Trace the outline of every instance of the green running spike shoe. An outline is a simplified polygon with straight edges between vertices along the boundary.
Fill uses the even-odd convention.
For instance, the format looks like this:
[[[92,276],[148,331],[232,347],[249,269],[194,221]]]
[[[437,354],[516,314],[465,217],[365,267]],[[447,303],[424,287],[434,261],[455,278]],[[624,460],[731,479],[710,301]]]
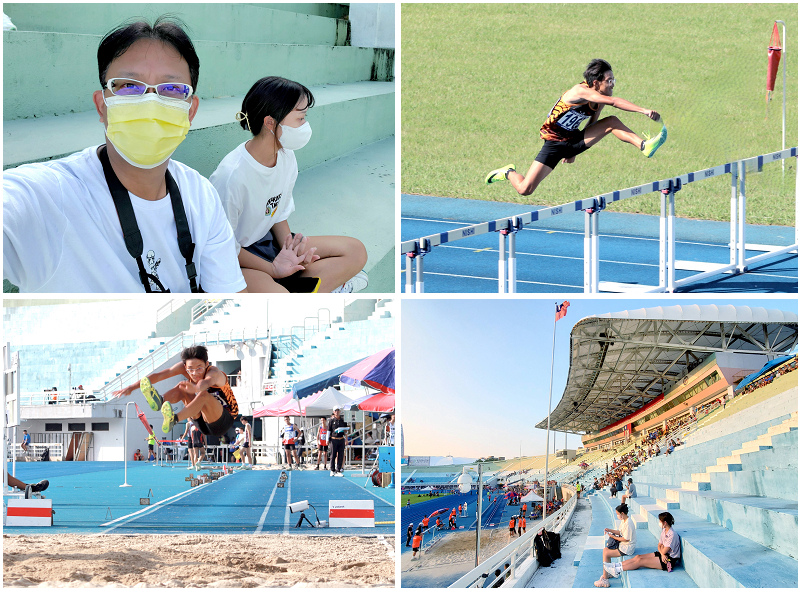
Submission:
[[[147,377],[145,377],[140,380],[140,388],[151,409],[155,411],[159,411],[164,403],[162,398],[152,385]]]
[[[667,129],[663,122],[663,117],[662,120],[662,128],[658,135],[652,138],[646,138],[642,152],[648,158],[652,157],[656,151],[667,139]]]
[[[162,426],[162,433],[167,434],[178,421],[169,402],[164,402],[161,408],[162,416],[163,414],[164,420]]]
[[[488,184],[504,180],[506,180],[505,174],[510,170],[515,170],[515,164],[510,164],[505,166],[489,172],[485,179],[485,183]]]

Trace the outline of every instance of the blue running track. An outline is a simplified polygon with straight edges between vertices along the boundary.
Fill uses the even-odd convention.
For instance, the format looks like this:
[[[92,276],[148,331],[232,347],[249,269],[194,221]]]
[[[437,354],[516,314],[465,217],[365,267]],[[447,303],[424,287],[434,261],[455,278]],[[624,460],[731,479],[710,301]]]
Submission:
[[[583,292],[584,214],[577,212],[528,225],[517,234],[517,292]],[[650,285],[658,285],[659,235],[659,216],[605,212],[600,217],[600,280]],[[497,292],[499,238],[497,233],[488,233],[435,247],[424,259],[425,292],[486,293]],[[523,213],[538,208],[517,204],[403,194],[402,199],[401,240],[405,241],[469,225]],[[767,259],[741,275],[724,274],[680,291],[723,292],[798,293],[798,262],[796,253]],[[729,223],[682,219],[676,220],[676,259],[726,264],[729,260]],[[747,225],[746,236],[747,243],[785,246],[794,243],[794,228],[778,226],[761,226]],[[676,270],[676,280],[688,277],[696,272]],[[400,264],[404,270],[406,256],[402,255]],[[761,254],[748,251],[747,257]]]

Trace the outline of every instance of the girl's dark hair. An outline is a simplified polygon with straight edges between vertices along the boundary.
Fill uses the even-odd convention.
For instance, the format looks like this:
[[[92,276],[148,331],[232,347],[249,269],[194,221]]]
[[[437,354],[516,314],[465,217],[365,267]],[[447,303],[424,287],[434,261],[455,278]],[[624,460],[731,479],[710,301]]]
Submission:
[[[270,116],[278,124],[293,111],[304,95],[307,100],[307,108],[310,109],[314,104],[314,97],[310,90],[300,83],[276,76],[269,76],[261,79],[254,84],[244,98],[241,109],[243,116],[240,121],[242,128],[256,136],[261,133],[265,117]]]
[[[97,53],[99,76],[101,86],[105,88],[107,71],[112,61],[124,54],[135,42],[141,39],[151,39],[160,41],[174,48],[188,64],[190,75],[190,84],[196,93],[199,76],[199,59],[192,42],[184,30],[185,25],[178,19],[165,14],[156,19],[152,25],[146,21],[140,21],[122,26],[110,32],[101,40]]]
[[[612,70],[611,65],[606,61],[602,59],[592,59],[583,75],[585,80],[590,87],[595,80],[602,81],[605,72]]]
[[[628,508],[627,504],[623,503],[616,507],[616,511],[622,514],[627,515],[628,515]]]
[[[208,362],[208,354],[207,350],[204,346],[200,345],[188,347],[181,352],[181,359],[184,363],[190,359],[198,359],[206,363]]]
[[[668,512],[663,512],[659,514],[658,515],[658,519],[663,522],[668,524],[671,528],[672,527],[674,523],[674,519],[672,515]]]

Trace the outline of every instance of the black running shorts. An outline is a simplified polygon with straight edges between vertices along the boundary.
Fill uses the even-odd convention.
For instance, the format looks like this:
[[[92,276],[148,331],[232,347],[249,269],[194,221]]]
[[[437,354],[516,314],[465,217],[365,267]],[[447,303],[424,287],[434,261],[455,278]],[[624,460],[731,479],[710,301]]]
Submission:
[[[223,408],[220,418],[210,424],[207,424],[202,416],[194,419],[200,431],[204,434],[219,437],[227,433],[229,429],[233,426],[234,420],[226,408]]]
[[[571,158],[586,151],[588,148],[585,143],[584,138],[584,131],[580,130],[576,138],[569,141],[559,141],[545,140],[544,145],[534,160],[554,169],[562,159]]]

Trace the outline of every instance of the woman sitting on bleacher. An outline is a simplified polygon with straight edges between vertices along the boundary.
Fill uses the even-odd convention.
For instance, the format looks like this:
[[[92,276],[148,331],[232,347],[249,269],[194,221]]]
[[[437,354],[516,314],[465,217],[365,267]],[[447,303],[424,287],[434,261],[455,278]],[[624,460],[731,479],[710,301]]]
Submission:
[[[616,508],[616,516],[620,521],[619,530],[608,529],[604,529],[604,532],[608,537],[605,548],[603,550],[603,572],[601,577],[598,581],[594,582],[594,587],[609,587],[607,572],[613,574],[612,570],[607,566],[620,565],[609,563],[611,557],[620,557],[629,556],[635,551],[636,539],[636,525],[628,517],[628,509],[627,505],[623,503]]]
[[[366,249],[359,240],[345,236],[325,236],[305,237],[291,232],[287,219],[295,209],[293,193],[298,174],[298,166],[295,153],[306,145],[312,134],[310,125],[306,120],[307,111],[314,105],[314,96],[308,88],[299,83],[271,75],[257,81],[248,92],[236,117],[243,128],[253,134],[253,138],[241,144],[224,158],[210,178],[220,197],[235,237],[238,261],[250,292],[354,292],[367,287],[368,279],[362,269],[367,259]],[[331,211],[336,211],[337,203],[331,201],[327,204]]]
[[[644,568],[659,569],[670,572],[681,563],[681,537],[673,530],[674,519],[669,512],[662,512],[658,516],[661,532],[658,545],[658,551],[635,556],[618,564],[604,563],[604,569],[614,577],[619,577],[623,571],[629,571]]]

